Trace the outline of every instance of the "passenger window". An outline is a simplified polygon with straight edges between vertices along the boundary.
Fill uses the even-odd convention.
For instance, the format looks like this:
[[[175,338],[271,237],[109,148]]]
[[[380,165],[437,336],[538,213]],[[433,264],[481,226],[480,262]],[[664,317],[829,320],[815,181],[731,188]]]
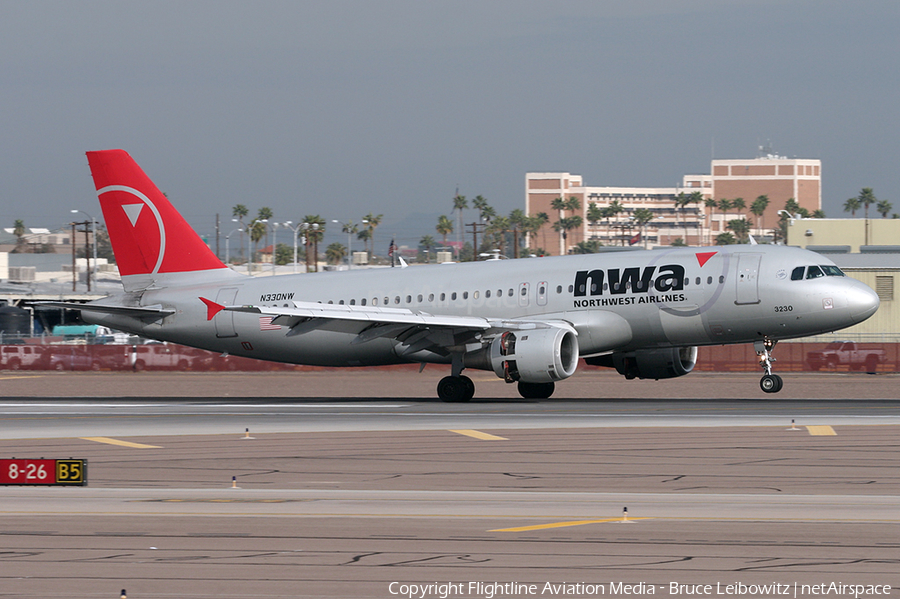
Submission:
[[[446,295],[445,293],[441,293],[440,296],[440,301],[445,301]]]
[[[818,266],[813,265],[813,266],[808,267],[806,277],[806,279],[812,279],[822,277],[824,276],[822,269]]]
[[[707,280],[707,284],[710,285],[712,284],[713,280],[714,279],[710,276],[708,276]]]
[[[468,292],[466,291],[467,292],[463,292],[462,297],[463,300],[467,300],[468,298]]]
[[[791,275],[791,280],[793,281],[802,280],[803,278],[805,267],[801,266],[797,266],[799,267],[794,268]]]
[[[473,299],[478,299],[479,297],[479,290],[478,292],[477,290],[473,292]]]
[[[339,305],[344,305],[344,300],[339,300]]]
[[[456,300],[457,298],[457,293],[455,292],[454,291],[451,295],[451,300]]]
[[[562,286],[560,285],[561,286],[557,286],[557,291],[556,289],[557,294],[561,294],[562,292]]]
[[[696,277],[695,282],[696,285],[701,285],[701,279],[700,277]]]
[[[429,302],[433,302],[434,298],[434,294],[429,294],[428,299]]]
[[[572,293],[574,290],[574,285],[569,285],[568,290],[569,293]]]
[[[349,303],[350,306],[355,305],[356,301],[355,299],[351,299]]]
[[[720,275],[719,278],[719,283],[722,284],[725,282],[725,278],[724,275]]]
[[[485,295],[486,299],[489,299],[491,296],[491,290],[486,290]]]
[[[367,304],[367,300],[366,298],[362,298],[361,300],[361,304],[362,306],[366,306]]]
[[[514,291],[511,287],[508,292],[508,296],[511,297],[515,296],[514,295]]]

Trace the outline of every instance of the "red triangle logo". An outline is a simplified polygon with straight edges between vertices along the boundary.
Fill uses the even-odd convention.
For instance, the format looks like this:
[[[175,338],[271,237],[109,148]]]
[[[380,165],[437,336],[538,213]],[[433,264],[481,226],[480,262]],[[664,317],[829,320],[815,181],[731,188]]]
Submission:
[[[212,320],[218,312],[224,309],[224,306],[203,297],[198,297],[207,307],[207,319]]]
[[[709,259],[711,259],[718,251],[714,251],[712,252],[707,252],[697,253],[696,256],[698,260],[700,266],[703,267]]]

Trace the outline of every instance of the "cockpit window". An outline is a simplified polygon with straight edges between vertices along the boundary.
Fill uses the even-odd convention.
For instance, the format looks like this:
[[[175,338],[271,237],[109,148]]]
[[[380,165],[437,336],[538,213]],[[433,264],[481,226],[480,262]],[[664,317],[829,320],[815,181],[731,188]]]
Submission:
[[[792,270],[791,279],[793,281],[802,280],[803,278],[805,267],[799,266]]]
[[[834,265],[821,265],[821,267],[827,276],[846,276],[840,269],[840,268]]]
[[[809,267],[808,266],[806,277],[808,279],[812,279],[821,277],[826,276],[822,270],[819,266],[814,265]]]

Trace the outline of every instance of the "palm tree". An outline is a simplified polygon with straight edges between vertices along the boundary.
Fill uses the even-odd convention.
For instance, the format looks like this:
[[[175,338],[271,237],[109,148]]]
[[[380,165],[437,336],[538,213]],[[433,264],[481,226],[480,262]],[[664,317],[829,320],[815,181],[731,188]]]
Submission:
[[[554,230],[560,234],[560,248],[565,251],[568,233],[568,231],[575,229],[581,226],[583,222],[583,218],[577,214],[569,217],[563,217],[556,221],[553,225]]]
[[[871,204],[876,204],[878,200],[874,195],[872,188],[865,187],[867,188],[862,188],[858,198],[860,202],[864,207],[865,211],[865,215],[864,218],[868,219],[868,209]]]
[[[262,224],[268,223],[273,218],[273,213],[271,209],[267,207],[263,207],[258,210],[257,220],[266,222]],[[265,246],[268,246],[268,227],[265,227],[264,235],[265,239]]]
[[[347,248],[342,244],[338,242],[332,242],[326,249],[325,256],[326,254],[326,261],[331,264],[336,265],[340,264],[346,256],[347,252]]]
[[[731,201],[731,208],[735,209],[739,214],[746,208],[746,203],[742,197],[738,197]]]
[[[737,241],[734,236],[731,232],[724,232],[716,235],[715,245],[728,245],[735,244]]]
[[[604,217],[604,210],[595,203],[590,202],[586,214],[587,220],[592,230],[592,232]],[[592,233],[591,238],[597,237]]]
[[[371,237],[371,232],[368,228],[363,228],[358,231],[357,235],[357,239],[363,241],[364,245],[364,251],[368,254],[368,242]]]
[[[17,238],[15,251],[18,253],[24,253],[25,241],[24,236],[26,232],[24,221],[20,219],[14,221],[13,233]],[[74,243],[74,240],[71,242]]]
[[[544,226],[549,220],[549,215],[545,212],[539,212],[533,217],[534,234],[541,230],[542,234],[542,246],[546,246],[546,230]],[[533,245],[529,236],[529,246]]]
[[[510,214],[508,218],[513,235],[513,258],[519,258],[520,236],[526,231],[528,218],[522,209],[515,209]]]
[[[510,229],[511,225],[508,218],[500,216],[495,218],[490,224],[487,229],[487,231],[491,232],[498,243],[500,254],[503,255],[505,247],[505,238]]]
[[[756,216],[759,226],[758,230],[762,236],[762,230],[764,230],[763,220],[766,209],[770,202],[769,198],[765,195],[759,195],[750,206],[750,212]]]
[[[600,241],[595,239],[595,240],[584,241],[580,242],[572,247],[571,253],[576,254],[589,254],[598,253],[603,244]]]
[[[644,247],[646,248],[647,244],[645,230],[645,225],[654,218],[653,212],[645,208],[639,208],[634,211],[633,215],[635,223],[639,228]]]
[[[610,218],[616,218],[618,221],[618,215],[625,211],[625,207],[617,200],[613,200],[606,209],[607,225],[607,234],[609,245],[613,245],[613,236],[611,232],[612,226],[609,221]]]
[[[430,258],[430,254],[436,244],[434,238],[430,235],[425,235],[420,239],[419,244],[424,250],[425,254],[425,262],[429,264]]]
[[[717,207],[722,211],[723,215],[723,226],[727,221],[727,216],[728,212],[733,206],[732,201],[728,199],[722,198],[717,201]]]
[[[325,220],[318,215],[305,215],[302,221],[304,227],[306,239],[307,271],[309,271],[309,260],[312,259],[314,265],[313,268],[314,272],[318,272],[318,243],[323,239],[325,230]],[[312,245],[312,251],[308,248]]]
[[[494,213],[487,200],[483,196],[479,195],[472,200],[473,208],[479,210],[479,221],[486,220],[490,220],[490,218]]]
[[[454,228],[452,220],[447,215],[441,215],[438,219],[438,223],[435,228],[437,232],[442,236],[442,245],[445,246],[447,245],[446,239],[447,235],[453,232]]]
[[[250,239],[254,246],[254,254],[258,249],[258,244],[265,236],[267,229],[267,223],[262,222],[258,219],[255,219],[249,223],[249,229]],[[252,263],[253,259],[253,255],[251,255],[248,260]]]
[[[709,225],[708,229],[709,231],[708,244],[712,243],[711,235],[712,233],[712,222],[715,209],[717,206],[717,201],[712,198],[706,198],[704,201],[704,207],[709,209]]]
[[[243,223],[243,218],[249,214],[248,208],[242,204],[238,204],[233,207],[232,214],[233,217],[238,219],[241,228],[240,235],[240,256],[242,262],[243,260],[243,236],[246,229]]]
[[[374,255],[374,231],[383,219],[383,214],[375,215],[371,212],[365,216],[363,220],[365,226],[369,233],[368,239],[371,249],[369,253],[370,261]]]
[[[887,200],[879,200],[876,208],[878,213],[882,214],[882,218],[887,218],[888,213],[892,212],[892,203]]]
[[[738,219],[733,219],[728,222],[727,227],[730,230],[736,235],[739,243],[746,243],[751,226],[751,224],[746,218],[740,218]]]
[[[801,213],[801,208],[798,202],[794,198],[790,198],[786,201],[784,209],[792,215],[797,215],[795,214]]]
[[[855,218],[855,212],[861,208],[861,203],[859,199],[855,197],[852,197],[847,199],[843,205],[843,212],[850,212],[851,216]]]
[[[468,208],[468,204],[466,198],[457,192],[453,199],[453,210],[457,211],[457,220],[458,224],[457,233],[457,242],[458,248],[461,247],[461,234],[463,230],[463,222],[462,211]],[[457,259],[458,261],[458,254]]]

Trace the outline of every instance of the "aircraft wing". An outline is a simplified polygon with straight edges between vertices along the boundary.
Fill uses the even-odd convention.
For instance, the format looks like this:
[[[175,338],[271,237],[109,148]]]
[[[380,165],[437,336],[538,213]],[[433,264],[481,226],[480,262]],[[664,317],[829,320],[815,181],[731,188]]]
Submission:
[[[222,310],[272,316],[272,324],[280,325],[288,328],[287,336],[300,335],[314,330],[331,328],[335,324],[356,323],[357,336],[351,343],[356,344],[389,337],[402,343],[401,355],[423,350],[446,354],[451,348],[475,344],[480,347],[481,339],[512,330],[529,330],[554,327],[575,331],[570,323],[559,320],[542,320],[498,319],[473,316],[437,315],[420,311],[398,308],[338,305],[294,301],[292,307],[250,306],[224,306]],[[465,347],[471,351],[477,347]]]

